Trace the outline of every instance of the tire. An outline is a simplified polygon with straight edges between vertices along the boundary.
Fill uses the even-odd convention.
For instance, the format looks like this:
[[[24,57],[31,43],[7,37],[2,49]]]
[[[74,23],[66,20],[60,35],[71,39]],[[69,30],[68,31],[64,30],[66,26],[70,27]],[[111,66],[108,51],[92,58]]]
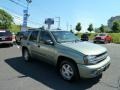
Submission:
[[[30,62],[31,61],[31,57],[28,50],[26,49],[25,48],[22,52],[22,56],[25,62]]]
[[[13,47],[13,43],[12,43],[8,45],[10,46],[8,47]]]
[[[67,81],[78,81],[80,79],[79,72],[77,66],[74,62],[68,61],[62,61],[59,68],[59,71],[62,78]]]
[[[109,40],[109,43],[111,43],[111,40]]]

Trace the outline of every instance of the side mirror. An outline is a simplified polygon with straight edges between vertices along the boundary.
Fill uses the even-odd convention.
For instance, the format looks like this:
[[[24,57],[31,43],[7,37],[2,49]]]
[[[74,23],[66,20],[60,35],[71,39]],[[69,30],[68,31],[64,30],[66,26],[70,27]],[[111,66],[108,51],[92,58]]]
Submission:
[[[51,40],[45,40],[44,43],[48,45],[54,45],[54,42]]]

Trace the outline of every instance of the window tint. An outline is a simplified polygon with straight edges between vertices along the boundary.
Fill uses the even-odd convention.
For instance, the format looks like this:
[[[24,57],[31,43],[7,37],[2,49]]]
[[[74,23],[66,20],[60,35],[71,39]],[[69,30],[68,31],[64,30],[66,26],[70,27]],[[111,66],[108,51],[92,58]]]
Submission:
[[[38,31],[32,31],[32,32],[30,36],[29,40],[35,42],[37,41]]]
[[[26,31],[25,33],[24,31],[23,38],[24,40],[28,40],[27,39],[30,33],[30,31]]]
[[[41,31],[40,36],[40,41],[45,42],[43,41],[52,40],[50,34],[49,33],[45,31]]]
[[[10,31],[3,31],[5,32],[0,32],[0,36],[11,36],[12,35]]]

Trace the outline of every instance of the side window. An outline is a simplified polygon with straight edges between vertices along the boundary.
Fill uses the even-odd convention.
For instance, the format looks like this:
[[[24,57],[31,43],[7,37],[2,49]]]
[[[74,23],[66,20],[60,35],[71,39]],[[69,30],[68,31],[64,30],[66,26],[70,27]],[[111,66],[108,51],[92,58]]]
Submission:
[[[45,31],[41,31],[40,36],[40,40],[39,38],[40,42],[41,42],[45,43],[43,42],[47,41],[51,40],[52,42],[52,39],[49,33]]]
[[[30,31],[26,31],[25,33],[24,31],[23,38],[24,40],[28,40],[27,39],[30,33]]]
[[[32,32],[29,39],[30,41],[35,42],[37,41],[38,31],[32,31]]]

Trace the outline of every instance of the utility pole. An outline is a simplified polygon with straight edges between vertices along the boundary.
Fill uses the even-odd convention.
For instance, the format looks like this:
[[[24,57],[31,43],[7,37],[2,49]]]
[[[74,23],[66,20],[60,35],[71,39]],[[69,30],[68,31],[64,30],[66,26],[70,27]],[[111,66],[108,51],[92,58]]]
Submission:
[[[33,1],[31,0],[26,0],[27,4],[27,6],[26,10],[23,10],[24,15],[23,18],[23,23],[21,31],[22,29],[22,31],[26,31],[27,29],[27,24],[29,15],[30,16],[28,12],[29,10],[29,4]]]
[[[66,25],[67,31],[69,28],[69,23],[67,21]]]
[[[58,22],[58,27],[56,28],[60,29],[60,21],[61,23],[60,19],[62,18],[58,17],[55,17],[59,20],[55,21]]]
[[[70,25],[70,30],[72,30],[72,25]]]

